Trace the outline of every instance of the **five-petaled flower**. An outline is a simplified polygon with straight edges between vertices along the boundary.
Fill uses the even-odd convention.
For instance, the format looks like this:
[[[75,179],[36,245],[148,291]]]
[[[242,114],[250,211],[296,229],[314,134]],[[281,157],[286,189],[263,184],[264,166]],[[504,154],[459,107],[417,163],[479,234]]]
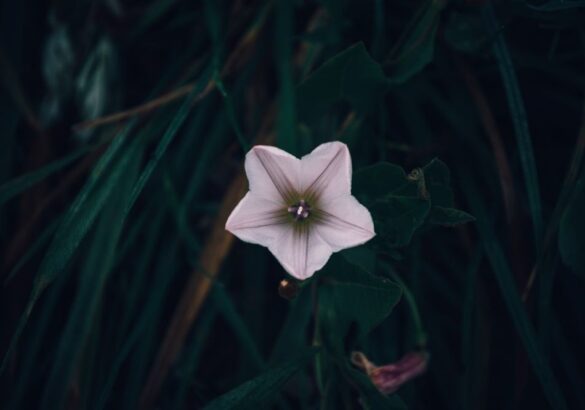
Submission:
[[[249,183],[249,191],[232,212],[226,223],[226,229],[244,241],[266,246],[290,275],[301,280],[307,279],[324,266],[333,252],[365,243],[375,235],[373,222],[369,211],[351,195],[352,164],[347,146],[339,141],[320,145],[309,154],[299,159],[280,149],[269,146],[254,146],[246,155],[245,168]]]

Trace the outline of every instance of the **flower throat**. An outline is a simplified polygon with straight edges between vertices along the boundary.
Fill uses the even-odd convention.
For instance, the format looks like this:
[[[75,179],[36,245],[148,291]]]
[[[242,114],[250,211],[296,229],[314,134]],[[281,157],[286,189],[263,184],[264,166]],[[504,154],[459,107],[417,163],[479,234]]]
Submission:
[[[288,211],[291,215],[296,221],[302,221],[306,219],[310,216],[311,207],[303,198],[297,203],[288,207]]]

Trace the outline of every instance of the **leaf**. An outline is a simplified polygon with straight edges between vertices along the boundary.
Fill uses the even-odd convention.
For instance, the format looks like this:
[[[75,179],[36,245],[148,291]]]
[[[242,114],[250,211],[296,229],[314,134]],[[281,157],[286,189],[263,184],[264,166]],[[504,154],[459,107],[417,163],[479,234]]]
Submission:
[[[288,380],[309,363],[316,353],[318,349],[313,349],[280,366],[275,367],[265,372],[261,375],[243,384],[209,403],[204,409],[209,410],[240,409],[252,409],[267,408],[273,398],[284,386]]]
[[[429,216],[429,223],[438,225],[447,226],[455,226],[476,220],[472,215],[460,210],[452,208],[447,208],[436,206],[437,207],[432,207]]]
[[[560,222],[558,240],[558,245],[563,262],[572,269],[576,273],[585,274],[585,216],[582,211],[585,210],[585,179],[580,179],[576,185],[575,192],[572,200],[565,210]]]
[[[445,25],[445,41],[455,50],[466,53],[478,53],[487,45],[489,38],[484,28],[481,16],[476,13],[466,13],[454,11],[449,14],[448,19]]]
[[[338,101],[349,102],[358,113],[363,113],[369,111],[374,107],[387,88],[387,81],[379,64],[370,57],[363,43],[357,43],[327,61],[310,75],[306,80],[299,85],[297,89],[299,118],[305,121],[310,121],[320,117],[330,105]]]
[[[440,20],[440,13],[447,2],[439,0],[429,0],[423,5],[423,9],[416,14],[413,19],[410,26],[403,35],[402,40],[398,45],[389,62],[391,68],[391,72],[389,76],[389,81],[396,84],[400,84],[405,82],[424,68],[429,63],[433,60],[435,39]]]
[[[360,267],[350,264],[344,260],[343,256],[336,254],[330,260],[321,273],[323,282],[319,289],[319,315],[321,335],[324,345],[334,352],[341,353],[345,350],[343,343],[351,344],[351,340],[345,338],[360,338],[367,334],[388,316],[400,299],[402,292],[401,288],[390,280],[369,274]],[[349,334],[351,329],[353,334]]]
[[[430,209],[430,201],[415,197],[399,196],[389,195],[377,201],[369,207],[373,217],[377,235],[376,242],[384,241],[384,245],[390,247],[399,247],[407,245],[410,241],[415,232],[424,222]]]
[[[354,172],[352,186],[352,194],[363,202],[372,202],[381,197],[390,194],[399,193],[408,193],[412,196],[417,196],[416,184],[408,180],[406,173],[401,167],[387,162],[379,162],[379,163],[366,167]]]
[[[304,286],[300,291],[296,298],[290,302],[286,319],[280,330],[278,337],[273,345],[270,357],[270,363],[273,364],[281,362],[286,358],[291,351],[297,351],[305,345],[307,336],[307,328],[311,319],[311,310],[312,308],[310,287]]]
[[[428,200],[419,197],[418,190],[418,184],[408,178],[404,170],[399,166],[385,162],[381,162],[372,166],[361,169],[354,173],[352,193],[366,205],[372,214],[377,235],[373,243],[379,243],[386,247],[399,247],[408,244],[416,229],[422,225],[431,205]]]
[[[447,166],[439,159],[435,158],[422,169],[424,177],[425,188],[429,195],[433,206],[447,207],[448,208],[453,206],[453,193],[450,184],[450,172]]]

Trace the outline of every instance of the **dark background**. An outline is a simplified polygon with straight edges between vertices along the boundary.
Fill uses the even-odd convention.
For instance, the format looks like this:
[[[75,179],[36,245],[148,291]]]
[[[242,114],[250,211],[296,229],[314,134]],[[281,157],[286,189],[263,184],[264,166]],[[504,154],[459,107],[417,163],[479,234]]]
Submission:
[[[299,156],[323,142],[338,139],[349,144],[355,169],[388,160],[410,172],[438,156],[450,169],[456,207],[474,215],[476,221],[452,228],[423,226],[391,254],[392,265],[413,293],[425,329],[430,360],[427,373],[400,388],[398,394],[411,409],[540,409],[585,408],[585,274],[585,113],[585,2],[574,0],[295,1],[67,0],[41,2],[4,0],[0,4],[0,350],[2,354],[0,408],[198,408],[296,354],[300,345],[311,345],[311,318],[285,331],[291,303],[311,305],[310,295],[304,291],[293,303],[278,296],[277,287],[285,273],[266,249],[233,240],[222,229],[225,219],[243,192],[242,163],[246,150],[254,143],[273,143]],[[393,362],[415,347],[408,307],[402,301],[361,346],[377,364]],[[358,394],[349,387],[334,406],[321,399],[310,365],[275,395],[278,408],[356,408]],[[347,50],[362,50],[342,64],[335,57]],[[334,68],[319,77],[314,73],[326,64]]]

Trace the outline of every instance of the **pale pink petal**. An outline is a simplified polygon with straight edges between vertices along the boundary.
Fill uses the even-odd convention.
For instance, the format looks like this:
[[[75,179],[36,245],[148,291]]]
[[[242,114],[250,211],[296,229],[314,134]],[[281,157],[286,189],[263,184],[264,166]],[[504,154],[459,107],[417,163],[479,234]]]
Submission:
[[[309,154],[301,158],[301,181],[302,191],[315,196],[321,201],[326,201],[344,195],[350,194],[351,190],[351,182],[352,168],[351,159],[348,148],[344,143],[338,142],[330,142],[319,146]]]
[[[319,210],[315,215],[317,220],[316,228],[322,238],[327,242],[334,252],[347,248],[363,244],[375,236],[373,221],[370,212],[351,195],[347,195],[331,200],[324,204],[321,204]]]
[[[318,270],[322,268],[330,257],[332,252],[330,248],[312,227],[305,227],[305,229],[290,229],[284,233],[276,242],[269,246],[269,249],[289,274],[297,279],[302,280],[309,278]]]
[[[249,187],[251,192],[258,196],[275,201],[279,201],[290,202],[294,192],[299,190],[300,166],[300,160],[286,152],[274,147],[268,146],[256,145],[247,153],[245,161],[245,168],[249,183]]]
[[[249,191],[232,212],[227,220],[225,228],[243,241],[267,246],[282,236],[285,231],[291,229],[290,221],[283,206],[279,203],[262,198]]]

